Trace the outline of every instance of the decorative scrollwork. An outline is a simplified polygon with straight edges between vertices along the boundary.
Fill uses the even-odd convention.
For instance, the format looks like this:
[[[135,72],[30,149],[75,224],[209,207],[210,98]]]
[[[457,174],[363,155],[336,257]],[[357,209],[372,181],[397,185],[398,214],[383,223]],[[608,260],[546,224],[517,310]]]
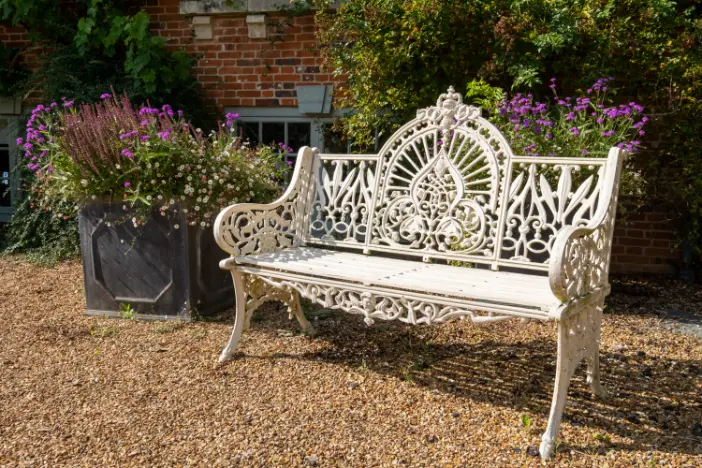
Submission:
[[[548,263],[553,244],[558,233],[565,227],[586,225],[592,218],[598,207],[604,170],[604,165],[584,167],[575,164],[569,165],[564,164],[550,165],[538,162],[519,163],[520,172],[512,179],[507,198],[508,202],[503,216],[504,232],[500,248],[500,258],[526,263]],[[556,190],[552,188],[551,182],[556,182]]]
[[[610,204],[606,219],[596,228],[587,233],[583,230],[581,235],[576,231],[566,244],[563,254],[562,272],[565,282],[565,291],[568,298],[576,298],[605,285],[608,280],[608,268],[616,206],[616,201]]]
[[[320,304],[325,307],[336,310],[343,310],[350,313],[364,315],[366,323],[370,325],[376,320],[398,320],[405,323],[414,324],[427,324],[442,323],[450,320],[469,317],[473,322],[484,322],[504,320],[513,317],[490,313],[483,313],[442,303],[440,296],[431,301],[407,298],[403,296],[377,295],[362,289],[343,288],[298,280],[280,279],[269,276],[260,276],[261,280],[272,286],[280,288],[292,288],[296,290],[304,297]]]
[[[380,172],[372,225],[370,246],[385,246],[396,249],[413,251],[440,258],[444,252],[466,256],[494,257],[497,228],[497,211],[499,203],[499,180],[503,171],[504,159],[512,153],[499,133],[490,123],[480,117],[480,109],[463,104],[460,95],[452,89],[440,96],[436,106],[418,112],[418,118],[396,133],[380,153]]]
[[[248,211],[236,211],[224,219],[220,233],[222,239],[231,249],[231,253],[235,256],[259,253],[269,253],[293,246],[296,236],[294,222],[298,217],[298,204],[295,196],[292,199],[273,209],[255,209]]]
[[[372,193],[375,186],[375,169],[378,162],[374,159],[351,160],[347,159],[323,160],[320,165],[313,203],[311,209],[311,220],[309,226],[309,241],[313,242],[318,239],[324,241],[358,244],[365,243],[367,232]]]

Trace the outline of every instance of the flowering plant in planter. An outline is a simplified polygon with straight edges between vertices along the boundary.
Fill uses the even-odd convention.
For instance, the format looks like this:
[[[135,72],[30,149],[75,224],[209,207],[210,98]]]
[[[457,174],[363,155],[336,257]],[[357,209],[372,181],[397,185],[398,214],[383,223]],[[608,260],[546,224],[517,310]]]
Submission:
[[[222,208],[232,203],[256,200],[265,201],[276,194],[279,180],[285,176],[287,165],[282,164],[282,155],[290,149],[282,145],[265,145],[253,147],[242,141],[232,132],[232,125],[238,114],[226,114],[226,123],[220,123],[219,129],[207,135],[184,119],[182,111],[174,112],[171,106],[134,108],[128,98],[106,93],[101,96],[102,103],[77,105],[71,100],[36,106],[27,124],[26,139],[18,139],[27,160],[27,167],[37,176],[36,193],[38,204],[52,199],[72,200],[80,203],[99,202],[121,203],[134,225],[143,225],[149,218],[154,207],[163,215],[185,213],[186,222],[191,226],[208,227]]]
[[[558,97],[556,78],[551,79],[550,87],[554,93],[554,101],[547,103],[534,101],[533,95],[517,94],[510,99],[500,102],[491,120],[502,130],[516,151],[529,156],[605,156],[613,145],[635,153],[640,147],[640,136],[645,134],[643,127],[649,119],[642,115],[643,107],[635,102],[615,106],[611,105],[612,85],[613,77],[600,79],[581,96]]]

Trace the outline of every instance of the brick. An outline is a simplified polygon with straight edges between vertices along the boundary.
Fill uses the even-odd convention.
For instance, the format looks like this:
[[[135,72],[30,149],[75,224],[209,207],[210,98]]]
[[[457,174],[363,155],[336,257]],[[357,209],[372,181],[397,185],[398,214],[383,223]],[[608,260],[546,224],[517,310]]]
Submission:
[[[645,236],[645,231],[641,230],[629,229],[627,229],[626,233],[627,237],[634,238],[644,238]]]
[[[290,82],[296,82],[300,81],[300,76],[295,74],[276,74],[275,77],[276,81],[283,82],[287,81]]]
[[[280,104],[281,106],[292,107],[297,107],[298,103],[296,99],[285,98],[280,100]]]
[[[276,91],[275,92],[275,97],[283,98],[290,97],[296,97],[296,92],[294,91],[282,90],[278,90]]]
[[[262,44],[260,43],[240,43],[242,44],[237,44],[235,47],[236,50],[247,51],[256,51],[261,50]]]
[[[645,249],[645,255],[670,258],[677,256],[676,255],[675,249],[656,248],[651,247]]]
[[[652,241],[650,239],[630,238],[621,238],[621,243],[622,245],[631,246],[636,246],[645,247],[650,246]]]
[[[254,102],[256,106],[279,106],[281,102],[277,99],[258,99]]]

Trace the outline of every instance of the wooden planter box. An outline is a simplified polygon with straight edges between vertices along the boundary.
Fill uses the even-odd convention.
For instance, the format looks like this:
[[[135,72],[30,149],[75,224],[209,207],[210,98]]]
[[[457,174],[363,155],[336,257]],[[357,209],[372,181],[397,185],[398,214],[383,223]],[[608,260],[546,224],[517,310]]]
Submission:
[[[119,316],[122,305],[130,305],[137,313],[137,318],[155,320],[190,320],[198,315],[209,316],[233,306],[235,298],[230,274],[219,269],[218,262],[228,256],[216,244],[211,229],[187,227],[184,218],[176,219],[161,216],[156,209],[146,225],[135,228],[131,221],[123,222],[129,213],[124,211],[122,204],[95,204],[83,208],[79,214],[79,226],[84,273],[87,315]]]

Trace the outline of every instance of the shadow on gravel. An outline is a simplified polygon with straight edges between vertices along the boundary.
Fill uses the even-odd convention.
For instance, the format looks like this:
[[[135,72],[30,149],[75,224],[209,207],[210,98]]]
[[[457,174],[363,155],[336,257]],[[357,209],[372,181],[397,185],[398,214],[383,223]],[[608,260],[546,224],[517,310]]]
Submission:
[[[338,364],[358,372],[374,372],[463,398],[524,410],[540,415],[544,425],[549,412],[555,374],[556,352],[555,333],[553,341],[540,340],[509,342],[482,341],[475,343],[437,343],[432,340],[432,332],[423,327],[411,327],[398,323],[379,323],[368,329],[359,318],[340,313],[336,313],[316,325],[321,332],[315,340],[322,340],[330,344],[321,351],[301,355],[277,354],[263,359],[297,359]],[[702,443],[702,397],[697,386],[702,376],[702,361],[675,361],[668,359],[649,358],[642,351],[628,350],[621,353],[601,353],[602,380],[611,397],[603,401],[592,396],[585,382],[585,366],[581,366],[571,383],[564,420],[574,426],[584,426],[601,433],[604,439],[584,447],[572,446],[564,447],[591,454],[604,452],[609,449],[640,451],[658,450],[670,453],[699,454]],[[256,329],[265,333],[277,333],[282,323],[272,317],[283,312],[273,311],[255,325]],[[615,435],[632,439],[632,444],[610,444],[607,435]],[[458,329],[456,337],[459,341],[462,331]]]

